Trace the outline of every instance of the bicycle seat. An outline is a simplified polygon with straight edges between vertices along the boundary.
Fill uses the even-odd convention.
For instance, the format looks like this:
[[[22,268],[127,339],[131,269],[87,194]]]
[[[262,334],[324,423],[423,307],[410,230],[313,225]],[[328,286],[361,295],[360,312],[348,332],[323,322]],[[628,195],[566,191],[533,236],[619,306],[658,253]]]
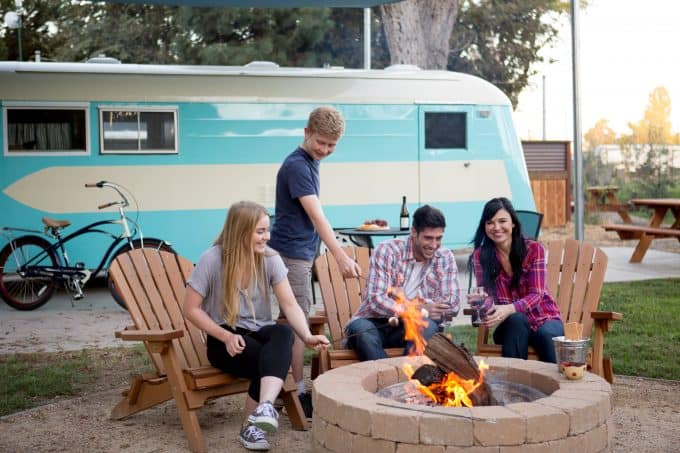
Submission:
[[[42,221],[46,227],[53,228],[63,228],[68,227],[71,223],[70,221],[66,220],[58,220],[47,217],[42,217]]]

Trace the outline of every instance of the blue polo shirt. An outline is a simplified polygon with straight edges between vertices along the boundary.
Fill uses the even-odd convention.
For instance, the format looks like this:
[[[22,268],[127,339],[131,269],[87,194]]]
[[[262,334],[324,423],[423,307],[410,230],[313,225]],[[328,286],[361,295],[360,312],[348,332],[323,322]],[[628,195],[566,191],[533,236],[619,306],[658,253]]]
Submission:
[[[313,159],[301,148],[299,147],[285,159],[277,174],[276,187],[275,214],[274,223],[271,230],[271,238],[268,245],[284,256],[311,261],[316,254],[319,238],[311,220],[300,203],[299,198],[308,195],[315,195],[319,197],[320,190],[319,167],[320,162]]]

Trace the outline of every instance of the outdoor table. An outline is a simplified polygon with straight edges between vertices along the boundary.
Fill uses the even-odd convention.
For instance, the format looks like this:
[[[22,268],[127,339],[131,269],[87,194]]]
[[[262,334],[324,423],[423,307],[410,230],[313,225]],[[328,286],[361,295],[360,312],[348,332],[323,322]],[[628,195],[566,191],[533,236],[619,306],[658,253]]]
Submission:
[[[399,228],[391,228],[383,230],[365,230],[353,228],[349,228],[345,229],[340,229],[336,230],[337,233],[348,236],[351,242],[358,246],[364,246],[371,249],[374,247],[372,237],[374,236],[381,237],[390,236],[396,238],[396,237],[410,234],[410,229],[402,230]]]
[[[632,224],[632,220],[629,215],[627,206],[619,201],[616,194],[619,190],[619,186],[593,186],[586,189],[588,194],[587,201],[587,207],[589,211],[608,211],[617,212],[625,224]]]
[[[680,198],[660,198],[658,199],[633,199],[629,202],[636,207],[645,207],[653,210],[653,214],[647,226],[627,224],[613,224],[603,225],[603,228],[608,231],[616,231],[621,239],[639,239],[632,256],[628,262],[634,263],[638,263],[642,261],[653,239],[658,238],[669,238],[674,237],[680,240]],[[662,226],[663,219],[669,211],[674,215],[674,222],[668,227]]]

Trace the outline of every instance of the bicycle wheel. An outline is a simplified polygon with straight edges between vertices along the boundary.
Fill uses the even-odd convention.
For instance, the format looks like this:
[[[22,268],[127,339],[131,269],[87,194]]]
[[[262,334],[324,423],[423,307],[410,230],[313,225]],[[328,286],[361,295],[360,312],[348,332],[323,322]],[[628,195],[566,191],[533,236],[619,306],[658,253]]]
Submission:
[[[143,244],[143,248],[147,249],[160,250],[175,253],[174,249],[170,246],[168,242],[158,239],[148,238],[150,239],[144,239]],[[127,310],[126,304],[111,279],[107,275],[107,282],[109,290],[116,303]],[[114,261],[116,257],[131,250],[131,248],[127,243],[116,251],[110,260],[109,264]],[[138,239],[133,241],[134,249],[142,248],[142,241]]]
[[[57,258],[53,251],[49,250],[50,243],[46,240],[37,236],[22,236],[14,241],[14,249],[8,243],[0,252],[0,296],[8,304],[18,310],[33,310],[45,304],[52,296],[58,283],[50,277],[22,277],[18,272],[20,267],[29,261],[32,265],[57,267]]]

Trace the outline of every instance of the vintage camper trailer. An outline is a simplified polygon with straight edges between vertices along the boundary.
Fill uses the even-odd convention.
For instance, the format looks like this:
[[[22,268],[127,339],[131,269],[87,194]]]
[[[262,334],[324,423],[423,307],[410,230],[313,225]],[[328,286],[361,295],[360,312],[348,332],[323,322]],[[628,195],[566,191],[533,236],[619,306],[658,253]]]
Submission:
[[[519,209],[535,208],[520,142],[512,122],[510,101],[496,86],[470,75],[441,71],[426,71],[410,66],[395,66],[380,70],[286,68],[262,61],[238,67],[133,65],[127,64],[1,62],[0,67],[0,92],[2,133],[0,137],[0,211],[3,225],[39,228],[41,216],[69,219],[75,225],[106,217],[96,206],[107,200],[101,192],[84,190],[84,183],[102,180],[114,181],[130,189],[138,202],[143,233],[169,240],[176,250],[194,260],[210,244],[222,226],[227,206],[240,199],[252,199],[273,210],[275,175],[283,159],[301,142],[307,115],[317,105],[330,104],[341,110],[347,120],[346,132],[333,155],[323,162],[321,198],[333,227],[355,227],[367,219],[382,218],[397,226],[402,196],[406,195],[411,213],[419,204],[430,203],[442,209],[447,216],[446,247],[465,247],[471,239],[484,202],[494,196],[508,196]]]

